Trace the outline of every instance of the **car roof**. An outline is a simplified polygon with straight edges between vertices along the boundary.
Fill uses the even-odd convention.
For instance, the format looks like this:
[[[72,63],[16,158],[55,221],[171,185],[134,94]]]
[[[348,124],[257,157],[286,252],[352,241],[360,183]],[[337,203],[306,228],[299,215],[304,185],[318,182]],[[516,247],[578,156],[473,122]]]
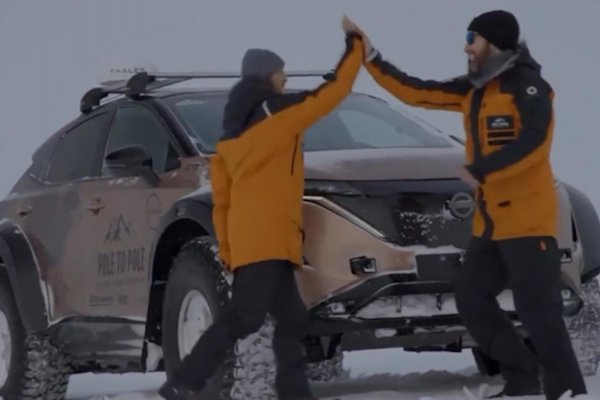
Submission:
[[[209,88],[195,87],[187,87],[185,88],[172,88],[155,90],[149,93],[145,93],[133,99],[123,94],[119,94],[106,100],[101,104],[93,109],[90,113],[117,106],[122,104],[165,99],[177,96],[192,96],[196,95],[209,96],[226,96],[230,91],[232,87],[213,87]],[[357,95],[366,96],[385,102],[385,100],[379,97],[366,93],[351,91],[349,95]],[[305,88],[290,88],[285,90],[285,93],[295,93],[311,89]]]
[[[101,82],[100,86],[93,87],[84,94],[80,101],[80,110],[83,114],[87,114],[107,104],[114,104],[114,100],[106,99],[109,95],[125,96],[134,101],[154,97],[166,96],[169,91],[163,90],[193,80],[200,80],[229,79],[234,78],[240,80],[241,73],[215,72],[192,72],[184,73],[148,72],[143,69],[127,70],[126,76]],[[335,73],[331,71],[286,71],[286,77],[319,77],[327,81],[335,81]],[[211,89],[202,90],[196,89],[196,93],[217,93],[224,94],[227,89]],[[118,76],[122,70],[116,70]],[[177,92],[185,92],[185,89]]]

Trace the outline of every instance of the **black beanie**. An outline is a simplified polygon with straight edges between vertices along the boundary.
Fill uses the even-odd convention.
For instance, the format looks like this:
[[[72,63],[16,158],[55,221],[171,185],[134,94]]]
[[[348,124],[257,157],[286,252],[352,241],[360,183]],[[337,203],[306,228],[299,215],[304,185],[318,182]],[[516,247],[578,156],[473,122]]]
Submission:
[[[519,25],[514,15],[509,12],[500,10],[494,10],[482,14],[473,19],[468,28],[469,31],[475,32],[481,36],[501,50],[505,50],[510,49],[515,50],[518,43],[520,32]]]
[[[283,69],[285,64],[279,55],[269,50],[252,48],[248,50],[244,56],[242,62],[242,77],[246,78],[249,77],[264,78],[268,77],[277,71]]]

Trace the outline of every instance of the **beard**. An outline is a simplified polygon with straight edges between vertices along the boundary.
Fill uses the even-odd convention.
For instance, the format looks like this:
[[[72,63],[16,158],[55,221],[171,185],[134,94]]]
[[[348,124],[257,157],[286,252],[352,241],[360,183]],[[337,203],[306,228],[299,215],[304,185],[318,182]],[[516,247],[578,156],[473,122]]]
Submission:
[[[484,86],[488,81],[494,78],[513,66],[519,57],[519,53],[514,50],[508,50],[498,53],[493,50],[495,49],[491,47],[483,50],[477,55],[475,55],[468,60],[468,78],[475,87],[480,88]]]
[[[468,73],[475,76],[480,74],[485,64],[489,59],[492,55],[492,48],[488,43],[482,50],[479,54],[473,54],[472,60],[470,56],[467,61],[468,61]]]

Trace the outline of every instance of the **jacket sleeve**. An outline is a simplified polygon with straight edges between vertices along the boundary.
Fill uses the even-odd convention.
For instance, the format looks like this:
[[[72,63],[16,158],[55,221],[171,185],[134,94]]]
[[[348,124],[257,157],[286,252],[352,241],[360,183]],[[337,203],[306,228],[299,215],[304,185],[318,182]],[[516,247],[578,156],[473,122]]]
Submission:
[[[346,49],[334,71],[326,77],[327,81],[314,90],[280,96],[268,101],[264,107],[267,114],[278,112],[284,109],[288,110],[288,121],[300,130],[304,130],[335,109],[350,93],[363,61],[364,57],[364,46],[361,37],[355,33],[348,33],[346,37]]]
[[[553,93],[551,88],[538,74],[532,74],[521,78],[519,84],[513,94],[515,104],[521,120],[521,131],[517,139],[505,145],[500,149],[476,161],[467,168],[478,181],[485,182],[502,180],[519,174],[531,167],[550,158],[553,121]]]
[[[213,223],[219,247],[219,256],[226,267],[231,266],[231,262],[230,249],[228,241],[228,215],[230,203],[230,189],[231,181],[221,157],[217,152],[211,160],[211,183],[213,195]]]
[[[401,101],[409,105],[421,108],[462,112],[462,103],[472,86],[467,77],[459,77],[446,81],[423,80],[409,75],[401,71],[389,62],[383,59],[381,55],[377,50],[373,50],[369,56],[365,63],[366,68],[370,74],[377,83],[391,94]]]

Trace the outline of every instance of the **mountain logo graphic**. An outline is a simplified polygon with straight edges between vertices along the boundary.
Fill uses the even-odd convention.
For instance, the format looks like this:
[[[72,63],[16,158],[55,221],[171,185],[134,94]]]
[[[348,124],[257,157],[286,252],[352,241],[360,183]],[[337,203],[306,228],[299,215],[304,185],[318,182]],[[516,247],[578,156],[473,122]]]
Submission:
[[[105,236],[105,243],[116,243],[120,242],[125,239],[130,239],[135,237],[135,231],[131,222],[125,220],[123,215],[119,215],[119,217],[113,220],[110,225],[108,230]]]

